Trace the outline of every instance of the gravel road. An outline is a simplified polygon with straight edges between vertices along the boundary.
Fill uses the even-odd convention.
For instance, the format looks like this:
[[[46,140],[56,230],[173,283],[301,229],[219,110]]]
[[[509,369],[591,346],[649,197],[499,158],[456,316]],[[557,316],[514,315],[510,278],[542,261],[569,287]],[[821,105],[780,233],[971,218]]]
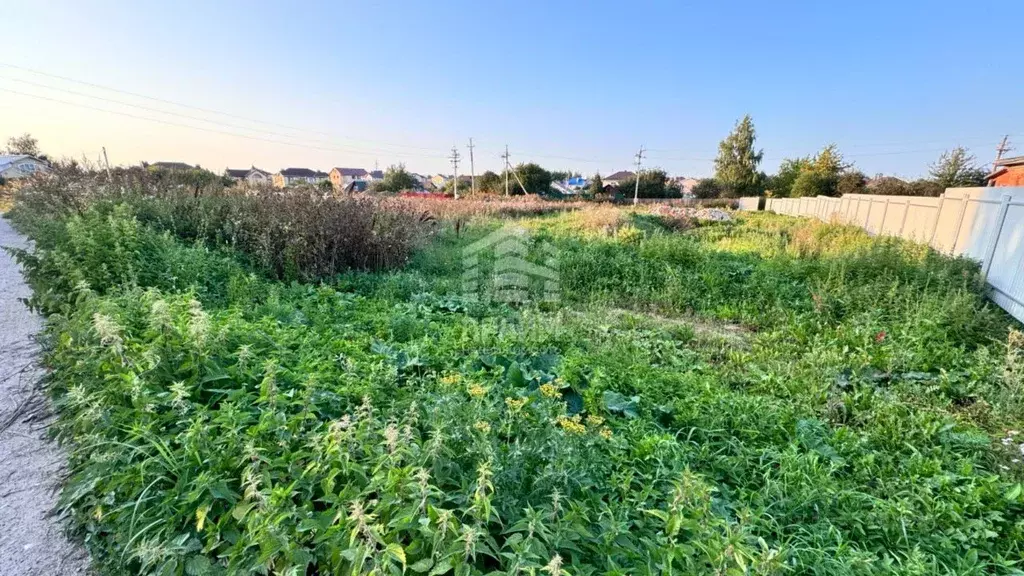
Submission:
[[[28,297],[30,293],[13,258],[5,251],[0,251],[0,576],[90,575],[87,555],[80,547],[70,542],[64,535],[61,518],[51,514],[56,502],[65,459],[64,450],[46,438],[45,427],[50,417],[45,397],[39,387],[39,379],[43,371],[37,364],[39,348],[33,337],[42,327],[42,319],[29,311],[19,299]],[[26,247],[27,241],[12,229],[6,220],[0,217],[0,246]]]

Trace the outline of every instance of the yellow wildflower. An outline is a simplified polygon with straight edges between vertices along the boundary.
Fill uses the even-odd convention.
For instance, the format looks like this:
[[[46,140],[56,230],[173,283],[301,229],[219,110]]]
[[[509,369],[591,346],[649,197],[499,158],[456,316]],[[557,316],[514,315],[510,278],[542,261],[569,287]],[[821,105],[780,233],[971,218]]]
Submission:
[[[478,384],[471,384],[468,389],[468,394],[472,397],[477,398],[481,398],[487,393],[487,389],[482,386]]]
[[[517,398],[505,397],[505,403],[509,410],[514,413],[518,413],[525,405],[529,399],[526,397]]]
[[[562,415],[557,418],[556,423],[564,429],[567,433],[574,434],[584,434],[586,431],[585,425],[581,424],[581,419],[579,415],[575,415],[570,417]]]
[[[491,427],[489,423],[484,421],[477,421],[474,425],[475,429],[483,434],[487,434],[491,431]]]
[[[604,418],[596,415],[588,415],[586,419],[587,424],[596,427],[601,426],[604,422]]]
[[[460,374],[454,373],[456,374],[448,374],[440,378],[441,382],[447,386],[452,386],[456,385],[460,382],[462,378]]]
[[[94,511],[93,513],[93,517],[97,520],[101,520],[103,517],[103,511],[102,506],[97,506]]]
[[[549,398],[561,398],[561,393],[559,388],[552,384],[544,384],[539,387],[542,396]]]
[[[599,432],[600,436],[606,440],[610,440],[612,436],[612,431],[609,427],[604,427]]]

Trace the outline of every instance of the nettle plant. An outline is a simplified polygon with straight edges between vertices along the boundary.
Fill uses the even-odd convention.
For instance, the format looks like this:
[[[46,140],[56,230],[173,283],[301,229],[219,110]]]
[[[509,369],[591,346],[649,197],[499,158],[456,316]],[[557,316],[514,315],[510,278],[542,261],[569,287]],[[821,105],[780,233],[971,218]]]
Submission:
[[[417,376],[378,401],[362,394],[373,388],[346,387],[343,376],[334,385],[291,354],[303,328],[246,320],[239,311],[208,312],[190,296],[135,290],[116,297],[99,297],[80,285],[77,312],[53,325],[58,336],[49,353],[56,375],[51,385],[61,417],[57,432],[75,445],[63,506],[74,515],[97,562],[110,573],[195,574],[486,574],[768,573],[780,568],[783,556],[750,533],[707,480],[686,468],[671,437],[638,451],[613,430],[633,424],[608,412],[570,413],[558,379],[536,386],[511,386],[502,367]]]

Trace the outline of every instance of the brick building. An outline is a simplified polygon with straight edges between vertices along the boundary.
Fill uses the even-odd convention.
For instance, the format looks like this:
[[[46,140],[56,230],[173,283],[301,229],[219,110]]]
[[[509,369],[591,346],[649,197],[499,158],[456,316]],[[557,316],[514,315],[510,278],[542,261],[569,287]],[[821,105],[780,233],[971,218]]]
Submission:
[[[989,186],[1024,186],[1024,156],[1018,156],[997,160],[994,164],[993,171],[986,177]]]

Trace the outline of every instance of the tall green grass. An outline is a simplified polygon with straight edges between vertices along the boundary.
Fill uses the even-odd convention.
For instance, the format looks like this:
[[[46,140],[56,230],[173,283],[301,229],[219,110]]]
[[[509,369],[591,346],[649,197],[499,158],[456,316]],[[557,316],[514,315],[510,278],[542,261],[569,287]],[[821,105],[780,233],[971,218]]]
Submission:
[[[1024,530],[1019,444],[1022,419],[1022,341],[1009,318],[985,299],[973,265],[900,242],[874,240],[851,229],[758,214],[677,234],[626,213],[630,235],[607,229],[601,216],[592,234],[574,213],[525,221],[538,241],[552,241],[559,250],[564,305],[554,310],[473,303],[459,296],[460,248],[501,223],[441,233],[402,270],[383,273],[349,271],[321,284],[278,282],[263,266],[202,244],[183,243],[123,208],[86,212],[33,230],[41,251],[23,255],[38,307],[48,313],[49,388],[60,416],[54,430],[71,446],[70,480],[61,499],[102,573],[117,574],[421,574],[767,574],[1009,574],[1019,572]]]

